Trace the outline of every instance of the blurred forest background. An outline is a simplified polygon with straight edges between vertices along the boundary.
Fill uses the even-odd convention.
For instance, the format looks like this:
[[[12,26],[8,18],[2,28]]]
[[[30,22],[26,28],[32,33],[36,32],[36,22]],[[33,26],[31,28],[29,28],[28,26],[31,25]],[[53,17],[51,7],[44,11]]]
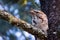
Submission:
[[[9,12],[13,15],[16,16],[16,17],[21,19],[31,24],[31,17],[28,12],[31,8],[38,9],[40,9],[40,4],[39,0],[0,0],[0,10],[3,10]],[[13,26],[4,20],[0,19],[0,40],[35,40],[35,37],[27,32],[22,30],[23,29],[16,28],[18,27]]]
[[[16,16],[16,17],[21,19],[31,24],[31,17],[29,13],[27,12],[32,8],[39,10],[42,10],[45,14],[46,12],[47,18],[48,16],[49,27],[48,34],[48,38],[46,39],[51,40],[60,40],[60,0],[0,0],[0,10],[3,10],[11,13],[12,15]],[[0,19],[0,40],[35,40],[35,37],[27,32],[22,30],[23,29],[16,28],[18,27],[13,26],[4,20]]]

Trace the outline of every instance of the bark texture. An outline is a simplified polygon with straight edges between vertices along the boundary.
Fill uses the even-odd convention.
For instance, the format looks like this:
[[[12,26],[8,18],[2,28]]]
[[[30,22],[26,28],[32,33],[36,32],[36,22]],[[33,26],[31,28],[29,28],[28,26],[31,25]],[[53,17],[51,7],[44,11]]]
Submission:
[[[49,23],[49,25],[48,36],[48,40],[60,40],[59,36],[58,36],[60,33],[58,31],[58,27],[60,24],[60,17],[59,19],[60,15],[60,0],[40,0],[41,4],[41,7],[42,11],[43,11],[47,14]]]

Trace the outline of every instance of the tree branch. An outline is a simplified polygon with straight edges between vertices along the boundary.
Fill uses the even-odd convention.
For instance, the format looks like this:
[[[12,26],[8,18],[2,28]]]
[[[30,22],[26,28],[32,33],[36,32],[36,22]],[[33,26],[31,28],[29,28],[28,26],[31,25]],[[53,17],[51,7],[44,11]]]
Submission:
[[[15,17],[9,13],[4,11],[0,10],[0,18],[5,20],[12,24],[13,25],[17,26],[17,27],[21,28],[26,31],[32,34],[41,39],[45,39],[46,38],[44,34],[45,33],[41,31],[43,30],[38,29],[35,27],[24,21]]]

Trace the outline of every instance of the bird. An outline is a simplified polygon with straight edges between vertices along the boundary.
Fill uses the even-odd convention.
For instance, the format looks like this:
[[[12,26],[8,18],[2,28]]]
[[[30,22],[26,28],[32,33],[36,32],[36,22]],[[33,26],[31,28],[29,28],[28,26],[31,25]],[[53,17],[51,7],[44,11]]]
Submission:
[[[49,29],[48,26],[48,20],[47,16],[43,11],[39,10],[32,9],[31,11],[30,9],[30,13],[32,18],[32,25],[37,28],[42,30],[44,33],[47,38],[47,30]]]

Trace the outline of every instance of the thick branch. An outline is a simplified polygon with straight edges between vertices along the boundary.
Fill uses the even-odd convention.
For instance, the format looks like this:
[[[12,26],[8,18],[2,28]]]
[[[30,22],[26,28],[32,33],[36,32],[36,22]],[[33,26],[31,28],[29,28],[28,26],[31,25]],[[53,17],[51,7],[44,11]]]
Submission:
[[[15,17],[9,13],[4,11],[0,10],[0,18],[5,20],[12,24],[13,25],[17,26],[17,27],[21,28],[26,31],[32,34],[41,39],[45,39],[46,38],[44,34],[41,30],[36,28],[37,27],[34,27],[28,23],[22,20]]]

